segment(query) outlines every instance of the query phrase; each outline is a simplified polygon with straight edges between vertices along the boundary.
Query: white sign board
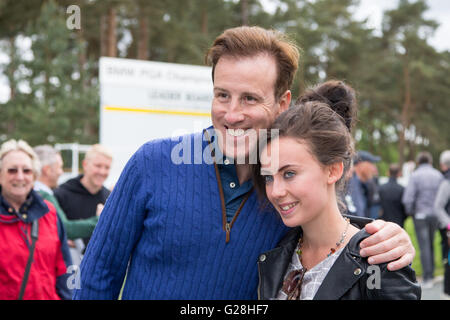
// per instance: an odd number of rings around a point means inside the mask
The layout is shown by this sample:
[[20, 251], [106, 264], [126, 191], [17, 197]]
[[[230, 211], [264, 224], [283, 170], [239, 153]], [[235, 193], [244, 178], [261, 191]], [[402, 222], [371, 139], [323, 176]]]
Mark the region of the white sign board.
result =
[[211, 125], [210, 111], [213, 92], [210, 67], [103, 57], [100, 60], [99, 76], [100, 84], [100, 143], [109, 148], [113, 153], [114, 157], [110, 175], [105, 184], [108, 188], [116, 183], [118, 178], [126, 163], [135, 151], [143, 144], [152, 139], [175, 136], [191, 132], [197, 132]]

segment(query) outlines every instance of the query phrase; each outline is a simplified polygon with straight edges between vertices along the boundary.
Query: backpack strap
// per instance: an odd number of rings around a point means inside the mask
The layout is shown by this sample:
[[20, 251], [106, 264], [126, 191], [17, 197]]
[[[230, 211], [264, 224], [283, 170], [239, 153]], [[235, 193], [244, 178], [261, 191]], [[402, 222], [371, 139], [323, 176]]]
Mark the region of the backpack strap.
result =
[[18, 300], [22, 300], [24, 295], [30, 272], [31, 266], [33, 262], [33, 259], [35, 248], [36, 243], [38, 239], [39, 228], [39, 224], [38, 219], [37, 219], [32, 222], [31, 231], [31, 239], [32, 241], [29, 255], [24, 274], [19, 294]]

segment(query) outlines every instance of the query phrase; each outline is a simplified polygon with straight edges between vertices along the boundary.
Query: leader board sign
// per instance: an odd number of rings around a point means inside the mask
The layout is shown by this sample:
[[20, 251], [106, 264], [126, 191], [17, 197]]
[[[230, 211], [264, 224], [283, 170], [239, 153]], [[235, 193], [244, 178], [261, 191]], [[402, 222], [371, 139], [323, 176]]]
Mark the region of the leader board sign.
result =
[[213, 92], [210, 67], [146, 61], [103, 57], [100, 60], [99, 74], [100, 86], [100, 142], [111, 150], [114, 156], [110, 176], [107, 181], [107, 185], [113, 185], [117, 180], [126, 163], [135, 151], [143, 144], [152, 139], [177, 136], [192, 132], [197, 132], [211, 125], [210, 111]]

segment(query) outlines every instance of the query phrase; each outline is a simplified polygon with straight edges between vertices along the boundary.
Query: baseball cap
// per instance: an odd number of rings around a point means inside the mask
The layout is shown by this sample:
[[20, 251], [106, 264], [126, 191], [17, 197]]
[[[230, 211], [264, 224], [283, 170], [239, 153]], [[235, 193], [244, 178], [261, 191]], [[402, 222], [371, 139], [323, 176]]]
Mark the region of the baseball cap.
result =
[[356, 163], [367, 161], [373, 163], [379, 162], [382, 159], [378, 156], [375, 156], [372, 154], [370, 152], [361, 150], [360, 152], [359, 150], [354, 158], [354, 164], [358, 164]]

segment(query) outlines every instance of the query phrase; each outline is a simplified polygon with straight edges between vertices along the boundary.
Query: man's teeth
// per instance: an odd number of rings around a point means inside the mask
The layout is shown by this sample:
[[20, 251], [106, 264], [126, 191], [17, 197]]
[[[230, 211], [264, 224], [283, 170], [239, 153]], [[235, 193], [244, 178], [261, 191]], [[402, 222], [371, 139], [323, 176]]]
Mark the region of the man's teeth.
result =
[[239, 137], [244, 135], [245, 134], [245, 130], [243, 129], [227, 129], [227, 133], [232, 136]]
[[285, 206], [281, 206], [281, 209], [284, 211], [286, 211], [294, 207], [294, 205], [295, 207], [297, 203], [293, 203]]

